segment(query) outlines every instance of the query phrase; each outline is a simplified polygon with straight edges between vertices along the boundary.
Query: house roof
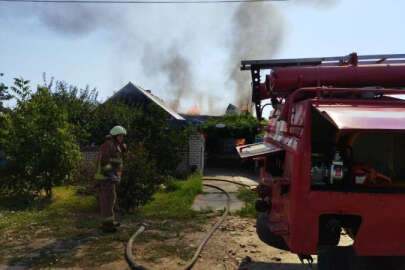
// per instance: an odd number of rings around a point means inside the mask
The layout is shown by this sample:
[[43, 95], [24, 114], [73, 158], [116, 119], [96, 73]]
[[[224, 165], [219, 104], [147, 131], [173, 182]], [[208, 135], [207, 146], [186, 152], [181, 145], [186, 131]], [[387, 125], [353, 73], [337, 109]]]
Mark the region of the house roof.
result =
[[139, 86], [135, 85], [131, 82], [130, 82], [113, 95], [109, 100], [121, 100], [128, 104], [135, 105], [139, 105], [137, 106], [148, 104], [151, 102], [153, 102], [167, 112], [170, 116], [176, 120], [184, 121], [185, 119], [175, 111], [167, 105], [164, 101], [159, 98], [155, 96], [148, 90], [146, 90]]
[[201, 124], [209, 118], [216, 117], [218, 117], [219, 116], [202, 115], [198, 115], [186, 114], [180, 113], [181, 116], [187, 121], [192, 123], [193, 125], [198, 126], [203, 125]]

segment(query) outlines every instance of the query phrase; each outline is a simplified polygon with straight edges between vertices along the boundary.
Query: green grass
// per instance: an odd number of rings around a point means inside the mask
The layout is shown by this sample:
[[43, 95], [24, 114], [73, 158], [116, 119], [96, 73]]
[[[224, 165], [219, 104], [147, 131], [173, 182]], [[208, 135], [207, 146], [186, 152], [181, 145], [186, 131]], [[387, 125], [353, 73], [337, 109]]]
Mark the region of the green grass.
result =
[[[20, 210], [12, 210], [6, 206], [0, 208], [1, 213], [0, 224], [0, 233], [8, 232], [10, 234], [17, 234], [20, 236], [31, 233], [43, 227], [48, 229], [45, 236], [66, 236], [74, 234], [85, 229], [90, 229], [96, 226], [94, 219], [86, 218], [87, 214], [94, 213], [97, 208], [95, 196], [85, 196], [77, 195], [74, 188], [70, 187], [57, 187], [53, 189], [54, 195], [50, 203], [35, 201], [24, 209]], [[15, 205], [19, 204], [17, 201]]]
[[255, 208], [255, 203], [258, 198], [257, 193], [249, 189], [243, 188], [241, 188], [236, 195], [238, 199], [239, 199], [245, 203], [245, 204], [243, 208], [235, 212], [235, 214], [245, 217], [255, 217], [257, 216], [257, 212]]
[[[99, 225], [97, 199], [91, 195], [80, 195], [77, 187], [57, 187], [53, 189], [53, 199], [47, 202], [38, 200], [26, 201], [16, 198], [0, 198], [0, 247], [0, 261], [7, 262], [11, 264], [22, 264], [30, 269], [77, 266], [82, 267], [92, 267], [115, 261], [123, 258], [125, 244], [136, 229], [140, 220], [147, 220], [151, 225], [148, 230], [137, 239], [136, 243], [143, 243], [154, 240], [161, 244], [152, 257], [157, 256], [160, 251], [165, 257], [172, 250], [171, 255], [183, 258], [188, 258], [192, 250], [177, 240], [174, 249], [168, 241], [181, 238], [181, 232], [189, 230], [199, 230], [205, 217], [190, 209], [196, 195], [202, 192], [202, 175], [192, 175], [186, 180], [171, 180], [166, 189], [155, 194], [153, 201], [137, 210], [135, 215], [124, 216], [121, 220], [123, 224], [117, 233], [111, 234], [99, 234], [97, 229]], [[51, 244], [41, 247], [29, 247], [26, 243], [31, 243], [37, 239], [49, 239]], [[34, 252], [40, 255], [30, 259], [26, 255]], [[55, 248], [60, 250], [55, 252]]]
[[197, 212], [190, 209], [196, 195], [202, 192], [202, 175], [196, 174], [191, 176], [186, 180], [171, 181], [170, 186], [170, 191], [163, 191], [156, 193], [153, 197], [153, 201], [142, 207], [139, 210], [141, 216], [149, 218], [170, 219], [188, 219], [196, 216]]
[[[83, 196], [75, 194], [76, 188], [70, 187], [55, 187], [53, 190], [53, 197], [51, 201], [45, 201], [33, 200], [28, 203], [25, 199], [15, 197], [11, 198], [4, 197], [0, 200], [7, 203], [0, 203], [0, 246], [9, 248], [0, 249], [0, 260], [3, 261], [7, 260], [11, 263], [21, 263], [32, 268], [49, 266], [57, 263], [60, 255], [47, 252], [47, 248], [34, 251], [35, 247], [26, 247], [36, 239], [57, 239], [64, 248], [74, 248], [76, 239], [82, 238], [82, 235], [95, 229], [98, 225], [98, 221], [94, 217], [97, 210], [97, 202], [94, 196]], [[28, 260], [23, 256], [35, 251], [41, 255], [39, 257]], [[69, 252], [62, 252], [63, 256], [67, 256]]]

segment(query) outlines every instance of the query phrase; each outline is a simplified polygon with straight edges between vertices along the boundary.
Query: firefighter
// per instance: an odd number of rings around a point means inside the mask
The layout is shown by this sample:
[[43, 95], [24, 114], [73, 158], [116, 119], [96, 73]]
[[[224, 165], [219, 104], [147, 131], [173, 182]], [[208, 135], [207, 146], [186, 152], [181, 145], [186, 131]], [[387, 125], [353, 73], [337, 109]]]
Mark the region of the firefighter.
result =
[[122, 159], [123, 154], [126, 150], [126, 146], [123, 142], [124, 135], [128, 134], [123, 126], [114, 126], [111, 130], [104, 144], [101, 145], [98, 158], [97, 171], [95, 178], [96, 183], [95, 185], [99, 193], [99, 198], [102, 221], [101, 229], [105, 232], [115, 232], [120, 224], [114, 220], [114, 206], [116, 202], [116, 187], [120, 182], [123, 164]]

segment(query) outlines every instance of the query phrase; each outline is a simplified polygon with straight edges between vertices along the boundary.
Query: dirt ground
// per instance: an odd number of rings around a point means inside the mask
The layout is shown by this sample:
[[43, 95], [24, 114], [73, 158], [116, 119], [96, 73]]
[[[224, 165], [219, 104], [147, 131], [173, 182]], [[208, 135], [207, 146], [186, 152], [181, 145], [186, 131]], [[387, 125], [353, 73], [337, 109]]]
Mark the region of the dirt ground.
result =
[[[309, 269], [307, 265], [302, 265], [295, 254], [270, 247], [260, 241], [256, 235], [255, 220], [251, 218], [243, 218], [235, 216], [228, 216], [208, 242], [204, 248], [198, 260], [192, 269], [197, 270], [211, 270], [215, 269], [222, 270], [240, 269], [249, 270], [262, 270], [269, 269], [292, 270]], [[219, 215], [209, 217], [208, 221], [199, 229], [192, 229], [185, 231], [181, 231], [178, 237], [166, 240], [150, 239], [146, 241], [135, 241], [133, 251], [138, 264], [152, 270], [158, 269], [165, 270], [183, 269], [189, 261], [204, 236], [219, 219]], [[68, 270], [89, 269], [101, 269], [105, 270], [120, 269], [120, 270], [129, 269], [124, 257], [124, 246], [118, 247], [122, 252], [122, 259], [101, 266], [80, 268], [76, 267], [60, 268], [43, 268], [46, 269], [64, 269]], [[160, 254], [161, 251], [154, 252], [154, 250], [161, 250], [162, 242], [167, 246], [173, 247], [179, 240], [184, 246], [177, 245], [184, 250], [189, 247], [189, 255], [187, 259], [176, 256], [172, 249], [169, 253], [170, 255]], [[22, 266], [8, 266], [0, 264], [0, 270], [17, 270], [28, 269]], [[155, 259], [151, 253], [155, 253]], [[39, 242], [35, 244], [42, 245]]]
[[[257, 235], [255, 226], [256, 220], [253, 218], [241, 217], [234, 215], [229, 215], [210, 239], [204, 248], [193, 269], [198, 270], [266, 270], [270, 269], [289, 270], [310, 269], [308, 265], [302, 264], [296, 255], [289, 252], [273, 248], [260, 241]], [[220, 212], [211, 212], [206, 214], [206, 220], [203, 224], [194, 221], [173, 235], [174, 231], [150, 230], [145, 231], [144, 238], [137, 239], [134, 243], [133, 252], [138, 264], [143, 266], [150, 270], [174, 270], [183, 269], [191, 259], [198, 246], [206, 234], [220, 218]], [[66, 267], [62, 268], [48, 267], [42, 269], [64, 269], [68, 270], [87, 269], [91, 270], [96, 269], [106, 270], [111, 269], [130, 269], [124, 257], [125, 247], [125, 242], [117, 242], [115, 248], [118, 256], [116, 261], [92, 267]], [[256, 184], [250, 175], [244, 176], [237, 174], [231, 175], [218, 171], [211, 171], [210, 177], [217, 177], [222, 178], [226, 176], [231, 180]], [[28, 268], [19, 265], [11, 266], [5, 265], [0, 263], [0, 270], [20, 270]], [[43, 239], [42, 243], [39, 239], [35, 244], [37, 249], [42, 249], [42, 246], [54, 246], [47, 243], [53, 239]], [[230, 192], [237, 190], [233, 184], [217, 183]], [[125, 229], [130, 232], [135, 232], [134, 224], [126, 224], [120, 229]], [[90, 248], [86, 241], [78, 242], [79, 250]], [[342, 245], [350, 245], [350, 238], [343, 235]], [[316, 269], [316, 256], [313, 256], [314, 262], [312, 269]], [[179, 224], [165, 224], [175, 226]], [[91, 237], [98, 238], [97, 234]], [[76, 257], [81, 256], [79, 251]]]
[[[256, 234], [255, 220], [251, 218], [244, 218], [233, 216], [229, 216], [214, 234], [203, 250], [200, 257], [192, 269], [197, 270], [210, 270], [214, 269], [223, 270], [239, 269], [250, 270], [262, 270], [269, 269], [292, 270], [309, 269], [308, 265], [303, 265], [295, 254], [268, 246], [260, 241]], [[178, 258], [168, 258], [157, 261], [154, 263], [142, 261], [142, 251], [145, 250], [145, 245], [135, 245], [133, 252], [138, 259], [138, 263], [150, 269], [159, 269], [166, 270], [181, 269], [185, 266], [185, 262]], [[196, 247], [209, 229], [220, 218], [217, 217], [212, 219], [204, 226], [202, 231], [185, 234], [183, 237], [190, 246]]]

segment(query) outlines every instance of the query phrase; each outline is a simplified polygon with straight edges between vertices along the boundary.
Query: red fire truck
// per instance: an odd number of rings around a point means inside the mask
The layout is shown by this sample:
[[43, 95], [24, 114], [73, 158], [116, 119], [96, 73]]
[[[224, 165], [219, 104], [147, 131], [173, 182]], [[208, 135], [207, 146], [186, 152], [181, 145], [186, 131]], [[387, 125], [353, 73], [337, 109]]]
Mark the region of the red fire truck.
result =
[[[257, 221], [257, 230], [259, 238], [269, 245], [296, 253], [302, 261], [312, 262], [311, 255], [318, 254], [318, 269], [405, 269], [405, 209], [405, 153], [405, 100], [400, 98], [405, 96], [405, 55], [367, 55], [360, 56], [352, 52], [349, 56], [275, 60], [254, 60], [242, 61], [241, 69], [252, 71], [252, 99], [255, 104], [257, 117], [261, 118], [263, 106], [260, 101], [269, 99], [273, 110], [268, 120], [267, 132], [263, 143], [241, 146], [237, 148], [241, 158], [254, 158], [260, 166], [260, 180], [257, 190], [260, 199], [255, 206], [261, 212]], [[353, 239], [353, 244], [348, 246], [338, 245], [343, 231]], [[271, 70], [262, 82], [260, 73], [264, 70]]]

